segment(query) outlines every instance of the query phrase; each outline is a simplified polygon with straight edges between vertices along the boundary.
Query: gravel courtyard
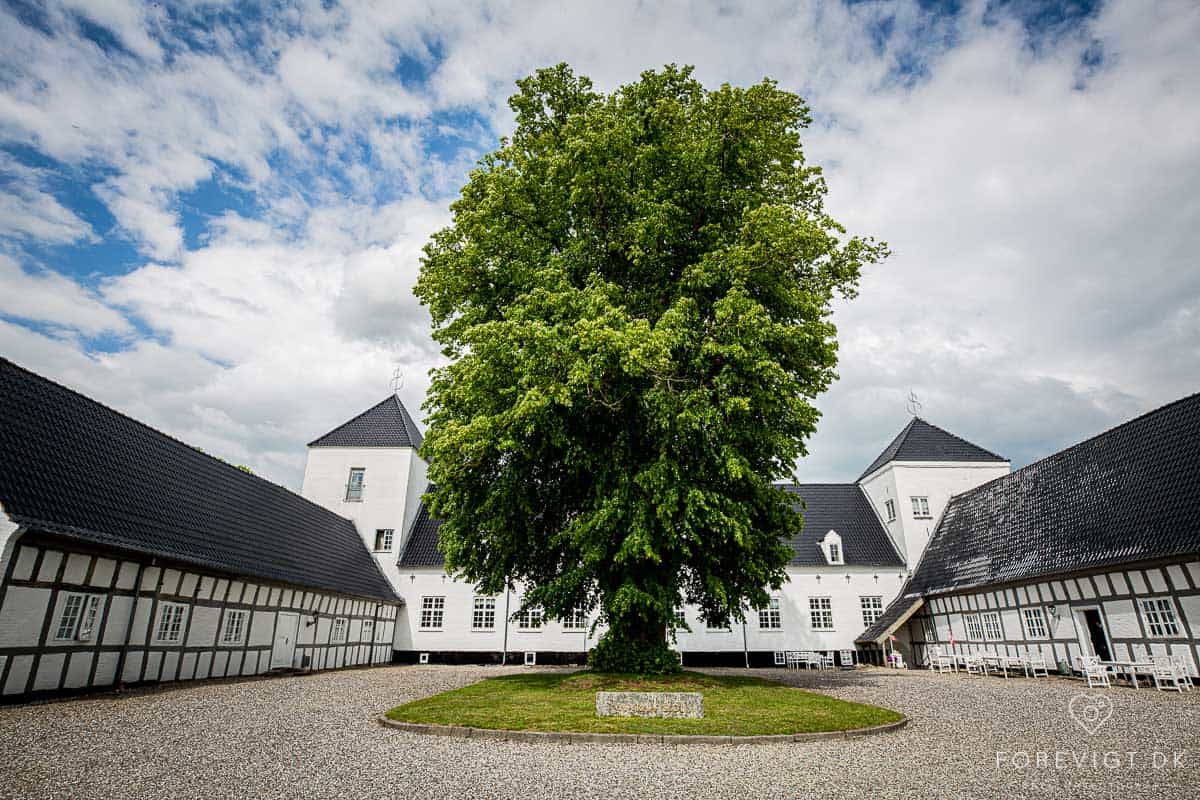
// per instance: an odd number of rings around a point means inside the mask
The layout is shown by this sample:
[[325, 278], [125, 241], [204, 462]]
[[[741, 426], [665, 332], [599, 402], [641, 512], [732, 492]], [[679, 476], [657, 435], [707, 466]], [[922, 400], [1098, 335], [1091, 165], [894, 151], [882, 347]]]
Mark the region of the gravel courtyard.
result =
[[501, 673], [497, 667], [384, 667], [293, 677], [191, 685], [37, 705], [0, 708], [0, 795], [5, 797], [506, 798], [724, 798], [775, 800], [808, 796], [826, 798], [1200, 798], [1200, 690], [1184, 695], [1121, 688], [1107, 691], [1113, 715], [1091, 736], [1067, 712], [1080, 684], [1058, 679], [1035, 681], [865, 669], [854, 673], [754, 671], [842, 698], [885, 705], [909, 714], [911, 724], [899, 732], [853, 740], [758, 746], [682, 746], [506, 743], [419, 736], [380, 727], [375, 716], [396, 704]]

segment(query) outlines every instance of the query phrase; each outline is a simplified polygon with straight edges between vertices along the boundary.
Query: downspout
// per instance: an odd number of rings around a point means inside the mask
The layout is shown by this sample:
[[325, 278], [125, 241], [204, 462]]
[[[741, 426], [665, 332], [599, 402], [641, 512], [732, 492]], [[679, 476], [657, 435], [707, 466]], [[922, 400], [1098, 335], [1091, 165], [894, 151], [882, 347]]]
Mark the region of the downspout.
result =
[[[125, 640], [120, 651], [117, 664], [114, 683], [116, 687], [120, 687], [124, 684], [123, 673], [131, 641], [132, 627], [140, 597], [142, 577], [146, 566], [145, 562], [140, 561], [134, 583], [134, 592], [127, 622]], [[152, 626], [153, 620], [149, 620], [147, 624]]]
[[505, 608], [503, 638], [503, 645], [501, 666], [505, 666], [507, 659], [508, 636], [509, 630], [510, 594], [510, 585], [506, 583]]
[[749, 669], [750, 666], [748, 651], [746, 625], [745, 617], [741, 623], [743, 638], [743, 647], [745, 668]]

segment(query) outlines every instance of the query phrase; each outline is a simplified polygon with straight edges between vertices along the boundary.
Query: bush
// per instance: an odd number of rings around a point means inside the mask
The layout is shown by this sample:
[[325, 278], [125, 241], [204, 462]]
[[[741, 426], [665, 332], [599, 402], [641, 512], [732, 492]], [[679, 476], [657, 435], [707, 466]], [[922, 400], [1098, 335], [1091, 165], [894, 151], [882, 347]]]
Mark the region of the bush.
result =
[[678, 654], [664, 643], [630, 640], [619, 640], [606, 633], [588, 653], [588, 666], [596, 672], [647, 675], [675, 674], [682, 671]]

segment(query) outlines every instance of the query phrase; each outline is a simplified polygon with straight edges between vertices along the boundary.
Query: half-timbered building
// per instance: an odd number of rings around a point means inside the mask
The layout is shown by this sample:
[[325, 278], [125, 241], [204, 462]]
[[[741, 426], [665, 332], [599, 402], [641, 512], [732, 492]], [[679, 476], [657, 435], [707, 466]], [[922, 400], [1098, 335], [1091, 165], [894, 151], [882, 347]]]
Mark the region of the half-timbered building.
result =
[[1200, 394], [1179, 400], [998, 479], [951, 498], [907, 587], [881, 618], [858, 638], [861, 647], [897, 647], [918, 664], [926, 662], [931, 645], [959, 653], [1002, 653], [1016, 656], [1041, 655], [1064, 672], [1075, 667], [1078, 655], [1096, 655], [1107, 661], [1146, 661], [1155, 656], [1176, 656], [1195, 676], [1200, 672], [1200, 425]]
[[399, 598], [364, 546], [352, 522], [281, 487], [221, 461], [66, 388], [0, 358], [0, 634], [0, 697], [11, 701], [56, 692], [152, 682], [260, 674], [274, 670], [313, 670], [390, 662]]

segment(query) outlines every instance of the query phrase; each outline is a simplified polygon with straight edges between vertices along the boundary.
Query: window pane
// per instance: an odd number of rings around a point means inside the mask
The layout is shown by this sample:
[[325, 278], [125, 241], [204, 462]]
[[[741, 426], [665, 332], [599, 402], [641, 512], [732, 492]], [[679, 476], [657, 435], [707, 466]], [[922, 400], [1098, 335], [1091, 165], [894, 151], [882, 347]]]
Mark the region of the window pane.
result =
[[56, 640], [66, 640], [73, 639], [81, 616], [85, 595], [69, 594], [66, 599], [55, 636]]

